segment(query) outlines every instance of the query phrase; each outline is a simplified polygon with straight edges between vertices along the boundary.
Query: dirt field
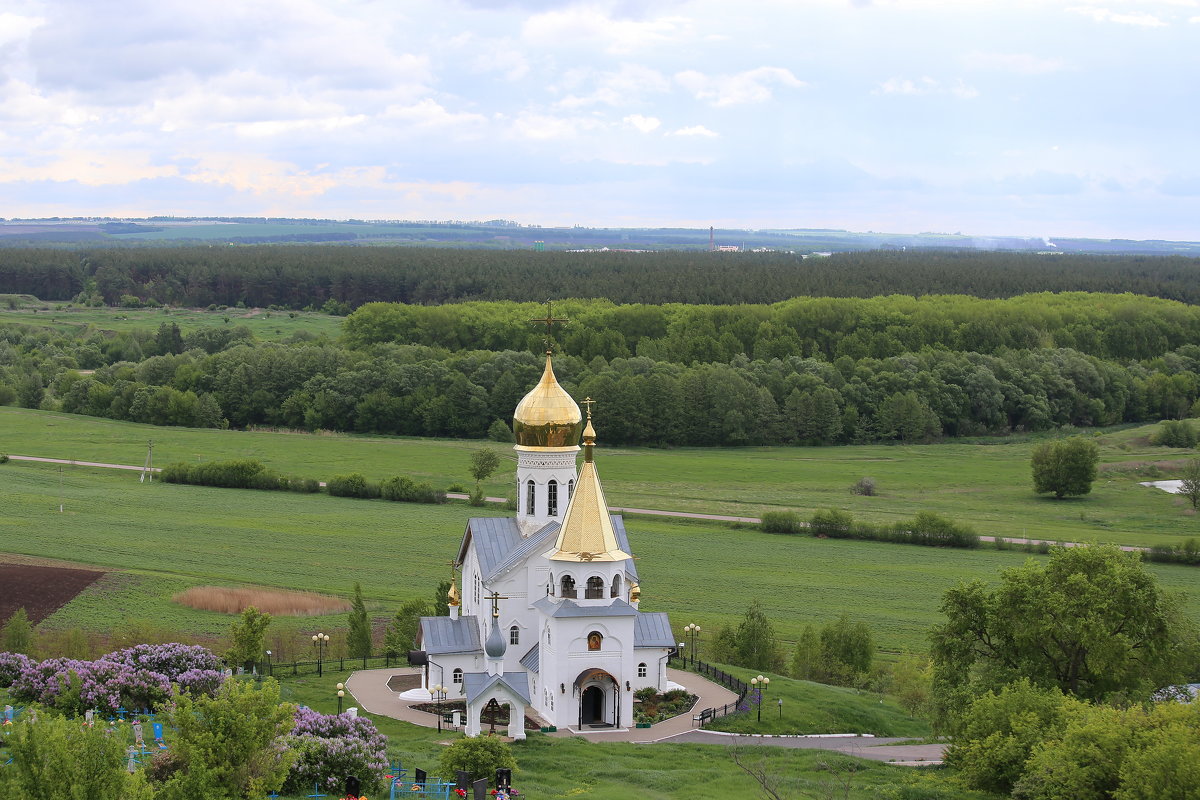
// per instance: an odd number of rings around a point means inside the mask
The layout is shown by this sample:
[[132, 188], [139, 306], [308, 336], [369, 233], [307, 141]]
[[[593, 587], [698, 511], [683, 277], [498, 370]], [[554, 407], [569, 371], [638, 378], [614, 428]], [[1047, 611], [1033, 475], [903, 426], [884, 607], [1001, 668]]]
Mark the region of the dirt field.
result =
[[102, 571], [36, 565], [3, 563], [0, 567], [0, 622], [5, 621], [19, 608], [24, 607], [32, 623], [37, 624], [76, 596], [101, 576]]

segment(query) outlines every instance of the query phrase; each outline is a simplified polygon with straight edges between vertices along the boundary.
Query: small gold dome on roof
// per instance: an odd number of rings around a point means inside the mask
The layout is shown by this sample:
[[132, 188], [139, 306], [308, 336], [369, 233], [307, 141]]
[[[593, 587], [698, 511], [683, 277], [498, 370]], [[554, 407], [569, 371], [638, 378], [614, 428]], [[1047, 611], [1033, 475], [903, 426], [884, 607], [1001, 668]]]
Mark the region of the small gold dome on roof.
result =
[[540, 381], [519, 403], [514, 414], [513, 429], [517, 445], [531, 447], [576, 447], [579, 442], [582, 425], [582, 415], [577, 404], [556, 380], [551, 363], [551, 355], [547, 353], [545, 369]]
[[452, 581], [448, 594], [448, 606], [459, 606], [461, 601], [459, 593], [455, 584]]

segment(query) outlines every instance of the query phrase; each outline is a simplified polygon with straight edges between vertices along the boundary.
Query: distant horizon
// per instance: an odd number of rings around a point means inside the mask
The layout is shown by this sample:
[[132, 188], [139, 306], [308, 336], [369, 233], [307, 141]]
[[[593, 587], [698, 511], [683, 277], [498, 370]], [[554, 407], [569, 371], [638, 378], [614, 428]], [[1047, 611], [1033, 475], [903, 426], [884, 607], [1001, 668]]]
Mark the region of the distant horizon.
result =
[[625, 225], [586, 224], [548, 224], [519, 221], [503, 217], [484, 219], [429, 219], [372, 217], [316, 217], [252, 214], [155, 214], [146, 215], [82, 214], [38, 217], [0, 216], [0, 228], [11, 223], [31, 224], [61, 222], [65, 223], [98, 221], [137, 222], [201, 221], [222, 222], [229, 220], [271, 220], [285, 222], [326, 222], [334, 224], [408, 224], [453, 225], [504, 228], [562, 230], [576, 229], [591, 230], [681, 230], [705, 232], [712, 228], [718, 231], [771, 232], [826, 232], [859, 235], [878, 235], [912, 237], [929, 236], [1008, 240], [1079, 240], [1200, 243], [1200, 239], [1166, 239], [1159, 237], [1140, 238], [1127, 236], [1089, 236], [1066, 234], [981, 233], [968, 231], [936, 231], [858, 230], [850, 227], [812, 226], [760, 226], [689, 224]]

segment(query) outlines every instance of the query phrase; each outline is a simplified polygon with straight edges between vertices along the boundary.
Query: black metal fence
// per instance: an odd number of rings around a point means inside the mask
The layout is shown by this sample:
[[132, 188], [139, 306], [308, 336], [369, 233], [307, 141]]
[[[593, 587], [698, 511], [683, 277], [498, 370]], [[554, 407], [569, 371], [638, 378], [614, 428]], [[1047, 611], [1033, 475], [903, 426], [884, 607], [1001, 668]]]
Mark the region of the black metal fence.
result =
[[693, 720], [702, 727], [708, 722], [719, 717], [748, 711], [748, 707], [743, 705], [751, 688], [746, 682], [720, 669], [696, 659], [687, 659], [673, 654], [668, 660], [668, 665], [677, 668], [689, 670], [706, 677], [737, 693], [738, 697], [735, 702], [718, 707], [712, 707], [701, 710], [693, 716]]
[[386, 654], [378, 656], [360, 657], [325, 658], [320, 660], [285, 662], [260, 662], [255, 666], [259, 675], [274, 676], [292, 676], [321, 673], [325, 670], [340, 672], [357, 669], [388, 668], [395, 666], [409, 666], [407, 654], [401, 655]]

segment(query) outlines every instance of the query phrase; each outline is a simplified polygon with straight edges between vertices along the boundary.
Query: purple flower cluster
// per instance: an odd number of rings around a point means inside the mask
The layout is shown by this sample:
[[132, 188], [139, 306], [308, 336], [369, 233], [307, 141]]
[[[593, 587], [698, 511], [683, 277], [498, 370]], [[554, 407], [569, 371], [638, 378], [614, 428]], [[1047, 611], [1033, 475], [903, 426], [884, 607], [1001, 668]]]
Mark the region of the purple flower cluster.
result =
[[328, 790], [338, 789], [347, 775], [355, 775], [362, 781], [364, 790], [375, 791], [381, 786], [382, 777], [388, 767], [386, 752], [387, 740], [368, 718], [347, 715], [323, 715], [306, 708], [298, 708], [295, 714], [295, 727], [286, 739], [288, 746], [297, 754], [283, 791], [298, 794], [315, 783]]
[[127, 664], [131, 667], [153, 671], [167, 676], [169, 680], [174, 681], [182, 674], [190, 670], [213, 670], [220, 671], [222, 667], [220, 660], [209, 650], [201, 646], [192, 646], [174, 643], [155, 645], [143, 644], [110, 653], [101, 658], [104, 660]]
[[0, 654], [0, 670], [20, 670], [11, 681], [10, 696], [18, 702], [46, 704], [69, 714], [81, 714], [89, 708], [112, 714], [122, 708], [132, 711], [155, 708], [170, 699], [172, 682], [177, 680], [181, 689], [193, 693], [214, 693], [222, 680], [218, 659], [205, 648], [174, 644], [142, 645], [108, 654], [95, 661], [81, 661], [69, 659], [49, 659], [39, 662], [11, 654]]
[[0, 688], [8, 688], [17, 677], [33, 663], [25, 654], [16, 653], [0, 652]]
[[224, 679], [223, 673], [217, 670], [209, 669], [191, 669], [177, 676], [175, 680], [181, 691], [197, 696], [202, 695], [215, 696], [217, 690]]

